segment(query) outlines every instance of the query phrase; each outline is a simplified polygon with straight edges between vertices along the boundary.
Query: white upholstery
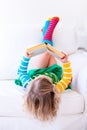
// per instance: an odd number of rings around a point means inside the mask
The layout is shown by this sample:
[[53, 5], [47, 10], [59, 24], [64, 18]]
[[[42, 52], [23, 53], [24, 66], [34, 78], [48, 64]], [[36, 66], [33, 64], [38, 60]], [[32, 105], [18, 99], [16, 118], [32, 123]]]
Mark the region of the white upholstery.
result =
[[[87, 72], [86, 74], [87, 66], [87, 52], [82, 50], [78, 50], [78, 51], [69, 57], [70, 61], [71, 61], [71, 65], [73, 69], [72, 73], [73, 72], [72, 87], [72, 89], [79, 91], [81, 93], [85, 93], [87, 86], [87, 82], [86, 84], [87, 80]], [[83, 86], [85, 87], [82, 87]]]
[[[6, 126], [11, 130], [11, 129], [16, 130], [22, 129], [23, 130], [26, 128], [40, 130], [38, 129], [44, 130], [48, 130], [48, 128], [51, 130], [55, 129], [56, 130], [58, 129], [63, 130], [69, 130], [70, 126], [69, 125], [73, 123], [74, 125], [75, 123], [77, 124], [70, 129], [72, 130], [75, 128], [74, 130], [80, 130], [79, 128], [81, 127], [81, 130], [85, 130], [85, 129], [82, 129], [82, 127], [84, 128], [85, 120], [84, 120], [85, 118], [82, 113], [84, 113], [85, 102], [83, 96], [76, 92], [72, 90], [67, 90], [62, 93], [61, 98], [60, 110], [59, 111], [58, 116], [54, 121], [49, 124], [49, 123], [44, 125], [37, 120], [36, 120], [33, 118], [29, 117], [23, 107], [23, 90], [19, 87], [15, 85], [13, 80], [5, 80], [1, 81], [0, 82], [0, 128], [2, 128], [5, 130]], [[75, 116], [76, 115], [78, 116]], [[12, 127], [13, 126], [15, 127]]]
[[[11, 116], [20, 117], [20, 116], [22, 117], [26, 114], [23, 111], [23, 98], [22, 96], [24, 95], [22, 91], [20, 91], [21, 88], [20, 87], [15, 85], [14, 80], [11, 80], [7, 81], [0, 81], [0, 116]], [[84, 101], [83, 96], [82, 96], [78, 93], [74, 91], [70, 90], [68, 90], [64, 92], [63, 93], [61, 96], [61, 105], [60, 110], [62, 115], [77, 114], [84, 112], [84, 105], [85, 105]], [[20, 88], [17, 88], [18, 87]]]
[[[59, 25], [56, 29], [54, 33], [54, 46], [58, 49], [67, 53], [70, 54], [69, 58], [71, 62], [72, 69], [73, 69], [72, 90], [65, 90], [61, 95], [61, 100], [60, 109], [58, 115], [58, 117], [54, 120], [52, 124], [46, 125], [42, 126], [39, 121], [35, 121], [34, 119], [28, 118], [27, 113], [24, 111], [23, 106], [23, 92], [21, 88], [16, 85], [15, 86], [14, 79], [17, 78], [17, 70], [21, 59], [24, 54], [27, 47], [30, 47], [34, 45], [37, 45], [37, 43], [41, 43], [42, 36], [41, 35], [40, 28], [43, 26], [39, 25], [27, 25], [22, 24], [18, 25], [17, 24], [13, 25], [9, 25], [9, 24], [5, 26], [5, 30], [2, 34], [2, 39], [5, 35], [5, 40], [0, 39], [1, 44], [0, 49], [0, 101], [0, 129], [7, 130], [5, 129], [12, 130], [26, 130], [24, 129], [46, 130], [50, 129], [51, 130], [81, 130], [86, 130], [87, 126], [87, 81], [87, 75], [85, 75], [86, 68], [87, 62], [87, 52], [81, 51], [76, 51], [78, 46], [77, 45], [75, 41], [74, 32], [73, 28], [71, 27], [65, 26], [67, 27], [63, 28]], [[32, 59], [32, 63], [34, 65], [29, 67], [31, 68], [35, 66]], [[85, 77], [83, 81], [82, 77]], [[81, 81], [78, 80], [81, 79]], [[85, 70], [84, 68], [85, 65]]]
[[82, 49], [86, 51], [87, 51], [87, 29], [86, 25], [82, 24], [84, 25], [82, 25], [78, 27], [77, 27], [75, 35], [75, 37], [78, 48]]
[[77, 114], [84, 112], [84, 108], [85, 104], [83, 96], [76, 92], [71, 90], [67, 90], [62, 94], [61, 98], [62, 96], [61, 102], [61, 106], [60, 110], [62, 115]]

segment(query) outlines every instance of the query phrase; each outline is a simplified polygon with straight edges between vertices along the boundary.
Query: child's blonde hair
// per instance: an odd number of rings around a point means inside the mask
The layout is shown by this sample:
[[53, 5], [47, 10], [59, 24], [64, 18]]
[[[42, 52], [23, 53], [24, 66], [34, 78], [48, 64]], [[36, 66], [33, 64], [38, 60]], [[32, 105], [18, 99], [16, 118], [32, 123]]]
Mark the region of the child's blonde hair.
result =
[[55, 116], [56, 118], [58, 107], [59, 109], [60, 95], [61, 94], [59, 94], [57, 89], [53, 83], [49, 80], [48, 80], [47, 76], [45, 77], [46, 76], [42, 76], [40, 77], [39, 77], [35, 79], [32, 81], [31, 82], [28, 86], [27, 88], [28, 88], [26, 92], [25, 99], [25, 104], [28, 111], [28, 112], [32, 114], [37, 118], [41, 120], [46, 121], [51, 119], [52, 120]]

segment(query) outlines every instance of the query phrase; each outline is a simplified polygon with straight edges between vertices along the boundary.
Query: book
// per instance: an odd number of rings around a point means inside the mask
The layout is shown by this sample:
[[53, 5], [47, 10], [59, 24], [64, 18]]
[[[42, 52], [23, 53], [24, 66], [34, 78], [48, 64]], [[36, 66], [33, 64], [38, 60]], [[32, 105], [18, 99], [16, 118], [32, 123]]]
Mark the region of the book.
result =
[[47, 44], [47, 48], [50, 53], [57, 58], [59, 57], [62, 58], [65, 56], [62, 52], [56, 49], [52, 46], [49, 44]]
[[31, 56], [35, 56], [42, 53], [46, 52], [47, 50], [46, 44], [42, 44], [44, 43], [40, 44], [39, 44], [30, 48], [27, 49], [27, 52], [31, 54], [33, 55]]
[[57, 58], [59, 57], [62, 58], [65, 56], [62, 52], [59, 51], [49, 44], [45, 43], [40, 43], [42, 44], [39, 44], [30, 48], [27, 49], [27, 52], [31, 54], [33, 55], [31, 56], [35, 56], [39, 54], [43, 53], [47, 51], [51, 54]]

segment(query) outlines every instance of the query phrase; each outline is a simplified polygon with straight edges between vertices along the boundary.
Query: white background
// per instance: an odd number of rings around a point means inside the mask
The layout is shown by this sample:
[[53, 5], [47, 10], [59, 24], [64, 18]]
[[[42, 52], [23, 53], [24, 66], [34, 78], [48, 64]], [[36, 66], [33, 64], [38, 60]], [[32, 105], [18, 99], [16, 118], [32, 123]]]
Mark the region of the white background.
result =
[[41, 23], [43, 22], [45, 18], [53, 16], [59, 16], [63, 22], [67, 22], [67, 23], [72, 25], [72, 24], [85, 21], [86, 23], [87, 21], [87, 0], [0, 0], [0, 27], [2, 23], [3, 24], [26, 24], [33, 23], [33, 24], [37, 23]]
[[[63, 29], [63, 27], [69, 28], [67, 27], [73, 28], [74, 26], [76, 27], [81, 25], [82, 26], [87, 24], [87, 0], [0, 0], [0, 76], [1, 78], [5, 76], [8, 77], [8, 75], [12, 77], [12, 75], [14, 72], [16, 73], [18, 63], [19, 63], [21, 55], [23, 54], [24, 50], [28, 44], [31, 44], [31, 42], [29, 42], [30, 39], [34, 41], [34, 43], [36, 39], [34, 38], [38, 37], [38, 40], [41, 32], [37, 32], [38, 29], [35, 28], [35, 31], [29, 31], [31, 25], [33, 28], [33, 24], [35, 27], [35, 24], [43, 25], [45, 21], [48, 17], [58, 16], [60, 17], [60, 21], [58, 25], [58, 28], [60, 24], [61, 25]], [[65, 44], [68, 41], [72, 42], [72, 38], [71, 40], [72, 35], [68, 36], [67, 34], [67, 37], [65, 36], [67, 32], [65, 30], [65, 34], [63, 35]], [[70, 50], [72, 47], [71, 45], [71, 47]]]

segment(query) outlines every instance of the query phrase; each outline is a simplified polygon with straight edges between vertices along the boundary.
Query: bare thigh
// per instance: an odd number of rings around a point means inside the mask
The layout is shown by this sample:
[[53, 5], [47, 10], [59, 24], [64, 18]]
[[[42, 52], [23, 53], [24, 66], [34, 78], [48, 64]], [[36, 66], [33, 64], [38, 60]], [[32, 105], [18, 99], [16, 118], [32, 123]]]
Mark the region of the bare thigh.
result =
[[50, 58], [49, 62], [48, 67], [54, 65], [52, 64], [57, 64], [57, 62], [54, 56], [51, 55]]
[[39, 55], [37, 55], [39, 56], [35, 59], [33, 64], [34, 68], [46, 68], [52, 65], [57, 63], [57, 62], [54, 57], [47, 52], [44, 53]]

